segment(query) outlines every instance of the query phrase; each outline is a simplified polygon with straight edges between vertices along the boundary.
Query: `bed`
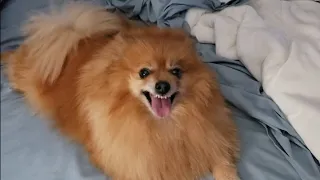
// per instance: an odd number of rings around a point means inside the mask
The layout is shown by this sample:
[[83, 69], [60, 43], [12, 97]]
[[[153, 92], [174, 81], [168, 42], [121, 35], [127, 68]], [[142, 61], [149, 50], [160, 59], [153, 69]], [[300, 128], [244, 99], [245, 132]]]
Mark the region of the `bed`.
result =
[[[249, 71], [250, 67], [243, 61], [242, 56], [236, 58], [227, 56], [219, 51], [220, 44], [214, 41], [206, 41], [198, 37], [192, 24], [201, 24], [201, 15], [205, 12], [221, 12], [228, 9], [246, 6], [251, 6], [246, 0], [150, 0], [146, 1], [138, 0], [91, 0], [104, 6], [108, 9], [120, 11], [130, 17], [148, 23], [154, 23], [162, 27], [182, 27], [194, 37], [197, 49], [204, 62], [208, 64], [217, 73], [222, 92], [233, 113], [234, 119], [239, 129], [241, 148], [240, 160], [238, 164], [239, 174], [242, 180], [320, 180], [320, 167], [319, 160], [298, 132], [292, 125], [286, 113], [275, 102], [265, 90], [264, 82], [260, 80]], [[22, 96], [13, 91], [10, 87], [1, 65], [1, 180], [103, 180], [108, 179], [88, 162], [87, 155], [77, 144], [73, 144], [67, 141], [51, 128], [49, 123], [44, 119], [31, 113], [23, 101]], [[30, 12], [40, 10], [46, 10], [53, 5], [59, 5], [65, 1], [59, 0], [1, 0], [1, 52], [16, 48], [24, 40], [18, 28]], [[203, 180], [212, 180], [212, 177], [203, 177]], [[211, 29], [207, 28], [204, 32], [209, 33]], [[192, 16], [198, 18], [189, 18], [190, 12]]]

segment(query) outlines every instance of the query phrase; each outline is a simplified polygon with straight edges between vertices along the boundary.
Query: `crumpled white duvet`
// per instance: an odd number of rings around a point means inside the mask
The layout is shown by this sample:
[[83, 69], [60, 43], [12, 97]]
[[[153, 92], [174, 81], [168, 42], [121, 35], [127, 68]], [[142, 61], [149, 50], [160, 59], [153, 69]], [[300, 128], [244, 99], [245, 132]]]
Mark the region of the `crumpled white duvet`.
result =
[[304, 141], [307, 146], [319, 161], [320, 159], [320, 4], [314, 0], [251, 0], [250, 4], [234, 7], [230, 7], [218, 12], [213, 13], [200, 9], [189, 9], [185, 18], [191, 29], [191, 34], [196, 37], [198, 41], [206, 43], [216, 43], [216, 53], [221, 56], [232, 59], [240, 59], [257, 80], [261, 82], [265, 92], [274, 100], [285, 114], [290, 122]]

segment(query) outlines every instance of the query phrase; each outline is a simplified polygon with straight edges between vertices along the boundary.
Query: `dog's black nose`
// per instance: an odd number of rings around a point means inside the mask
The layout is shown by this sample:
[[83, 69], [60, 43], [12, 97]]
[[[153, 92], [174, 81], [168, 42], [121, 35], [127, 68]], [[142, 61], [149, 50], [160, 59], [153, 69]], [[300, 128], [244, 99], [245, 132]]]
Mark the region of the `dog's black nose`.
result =
[[161, 94], [159, 95], [164, 95], [170, 91], [170, 84], [168, 82], [164, 81], [158, 81], [155, 85], [155, 89], [156, 93]]

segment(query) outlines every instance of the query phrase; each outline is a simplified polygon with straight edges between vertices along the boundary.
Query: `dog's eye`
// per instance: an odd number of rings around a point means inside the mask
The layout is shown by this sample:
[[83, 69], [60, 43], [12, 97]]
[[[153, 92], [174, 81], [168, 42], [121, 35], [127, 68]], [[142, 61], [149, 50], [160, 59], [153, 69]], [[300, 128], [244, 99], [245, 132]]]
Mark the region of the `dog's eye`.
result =
[[145, 78], [146, 77], [150, 74], [150, 70], [146, 68], [144, 68], [140, 70], [139, 75], [141, 79]]
[[181, 78], [182, 74], [182, 73], [181, 69], [177, 68], [173, 68], [175, 69], [170, 70], [171, 74], [172, 74], [177, 77], [180, 78]]

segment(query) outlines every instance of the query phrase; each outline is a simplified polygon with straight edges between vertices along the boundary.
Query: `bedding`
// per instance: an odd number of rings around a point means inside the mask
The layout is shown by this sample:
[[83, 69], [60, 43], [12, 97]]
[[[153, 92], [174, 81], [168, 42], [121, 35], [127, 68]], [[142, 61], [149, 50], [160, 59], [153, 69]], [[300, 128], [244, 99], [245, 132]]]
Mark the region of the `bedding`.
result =
[[181, 27], [184, 21], [184, 12], [191, 7], [195, 7], [214, 10], [220, 10], [232, 5], [236, 5], [241, 4], [248, 1], [246, 0], [151, 0], [147, 1], [133, 0], [107, 0], [107, 8], [112, 9], [116, 8], [120, 10], [125, 13], [129, 17], [139, 17], [141, 20], [157, 24], [158, 26], [162, 27], [166, 26], [171, 27]]
[[189, 9], [186, 19], [191, 28], [191, 34], [196, 37], [198, 41], [205, 43], [215, 43], [217, 48], [217, 54], [230, 59], [240, 59], [250, 72], [262, 85], [264, 90], [279, 106], [286, 116], [290, 123], [295, 129], [316, 158], [320, 161], [320, 133], [319, 129], [320, 125], [320, 60], [320, 4], [312, 0], [293, 1], [273, 0], [252, 0], [250, 4], [236, 7], [227, 8], [219, 12], [212, 12], [202, 9]]
[[[217, 55], [215, 51], [216, 47], [212, 44], [196, 43], [197, 49], [204, 62], [209, 64], [217, 73], [222, 92], [233, 113], [235, 121], [239, 129], [239, 134], [241, 142], [241, 158], [238, 166], [241, 180], [318, 180], [320, 176], [320, 167], [318, 162], [312, 155], [300, 137], [289, 123], [280, 109], [265, 93], [260, 82], [253, 77], [240, 61], [227, 59]], [[100, 180], [107, 179], [101, 173], [90, 165], [85, 152], [77, 145], [67, 141], [51, 128], [47, 120], [33, 114], [24, 103], [22, 96], [13, 91], [8, 84], [7, 78], [1, 69], [1, 179], [6, 180], [65, 180]], [[163, 26], [177, 27], [182, 26], [187, 30], [191, 29], [183, 22], [185, 10], [194, 7], [216, 10], [220, 10], [233, 5], [238, 5], [246, 1], [210, 0], [182, 0], [178, 2], [173, 0], [147, 1], [134, 0], [110, 1], [100, 0], [96, 2], [109, 8], [116, 8], [131, 17], [138, 17], [143, 20]], [[18, 28], [30, 11], [47, 9], [52, 1], [38, 0], [7, 0], [5, 6], [1, 7], [1, 52], [17, 47], [24, 40]], [[212, 180], [211, 176], [203, 179]], [[54, 1], [59, 4], [64, 1]]]

